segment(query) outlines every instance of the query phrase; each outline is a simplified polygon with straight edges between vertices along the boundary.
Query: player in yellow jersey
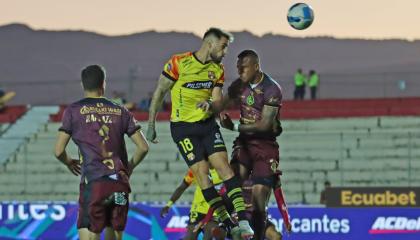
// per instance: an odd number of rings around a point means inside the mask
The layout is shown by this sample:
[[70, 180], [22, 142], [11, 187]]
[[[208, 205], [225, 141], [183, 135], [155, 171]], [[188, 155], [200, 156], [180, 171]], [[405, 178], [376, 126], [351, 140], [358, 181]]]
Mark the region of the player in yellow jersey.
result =
[[[189, 222], [187, 228], [187, 232], [183, 240], [194, 240], [198, 238], [199, 231], [194, 231], [195, 226], [204, 219], [209, 210], [209, 206], [204, 197], [200, 189], [197, 185], [196, 188], [193, 199], [190, 211]], [[191, 185], [196, 185], [196, 181], [194, 175], [190, 169], [184, 177], [182, 182], [173, 193], [170, 198], [170, 200], [161, 210], [161, 217], [165, 217], [171, 207]], [[225, 234], [221, 234], [217, 237], [214, 237], [212, 233], [214, 228], [218, 228], [218, 223], [215, 221], [209, 221], [203, 229], [204, 237], [203, 239], [225, 239]], [[223, 182], [217, 174], [217, 172], [213, 169], [212, 169], [209, 176], [216, 188], [222, 187]]]
[[[196, 178], [198, 184], [202, 190], [204, 198], [215, 211], [225, 225], [234, 235], [239, 232], [243, 238], [253, 237], [253, 231], [246, 218], [245, 207], [239, 179], [234, 174], [229, 164], [226, 147], [213, 113], [202, 102], [211, 99], [219, 102], [222, 98], [222, 90], [224, 82], [224, 69], [221, 62], [225, 55], [229, 44], [233, 39], [232, 35], [220, 29], [210, 28], [204, 35], [200, 49], [194, 52], [176, 54], [166, 63], [153, 96], [149, 112], [149, 124], [147, 134], [147, 140], [157, 144], [155, 125], [157, 113], [167, 92], [171, 92], [172, 109], [170, 126], [172, 137], [184, 159]], [[208, 176], [210, 163], [212, 165], [224, 182], [229, 198], [238, 214], [239, 220], [238, 227], [234, 226], [220, 196], [218, 194]]]

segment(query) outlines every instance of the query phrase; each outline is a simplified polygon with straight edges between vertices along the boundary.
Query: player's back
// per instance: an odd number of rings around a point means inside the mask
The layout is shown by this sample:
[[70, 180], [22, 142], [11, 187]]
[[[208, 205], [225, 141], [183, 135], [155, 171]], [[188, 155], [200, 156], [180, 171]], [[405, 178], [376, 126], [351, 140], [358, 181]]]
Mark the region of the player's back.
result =
[[79, 148], [79, 156], [82, 163], [82, 181], [90, 181], [105, 176], [117, 176], [120, 171], [127, 173], [127, 167], [128, 161], [124, 138], [124, 134], [134, 133], [139, 127], [135, 126], [135, 121], [131, 114], [123, 107], [105, 98], [85, 98], [68, 106], [63, 116], [63, 126], [59, 129], [71, 135], [72, 139]]

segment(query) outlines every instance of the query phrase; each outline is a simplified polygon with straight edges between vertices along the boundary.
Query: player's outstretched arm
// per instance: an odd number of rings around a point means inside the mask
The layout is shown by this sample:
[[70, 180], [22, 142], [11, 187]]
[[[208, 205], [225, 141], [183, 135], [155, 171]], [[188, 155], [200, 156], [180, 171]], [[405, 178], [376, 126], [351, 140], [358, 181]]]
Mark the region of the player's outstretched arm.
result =
[[201, 102], [197, 104], [197, 107], [202, 109], [204, 111], [211, 111], [215, 114], [218, 114], [227, 108], [227, 107], [232, 101], [227, 94], [220, 99], [214, 100], [214, 97], [212, 97], [212, 100], [209, 100]]
[[216, 87], [213, 89], [212, 96], [212, 101], [211, 108], [213, 112], [217, 114], [224, 110], [232, 101], [228, 94], [223, 96], [223, 92], [221, 87]]
[[203, 109], [203, 111], [207, 111], [211, 110], [214, 114], [218, 114], [224, 110], [232, 103], [237, 99], [239, 98], [240, 92], [243, 86], [242, 80], [238, 79], [237, 78], [228, 88], [228, 92], [227, 94], [223, 96], [223, 93], [222, 86], [218, 85], [215, 86], [212, 91], [212, 96], [211, 101], [207, 100], [208, 101], [204, 101], [197, 104], [197, 107]]
[[169, 201], [168, 202], [161, 210], [160, 215], [162, 218], [166, 216], [169, 211], [170, 207], [180, 198], [185, 191], [190, 185], [184, 179], [182, 182], [176, 189], [172, 194]]
[[136, 146], [136, 148], [133, 157], [129, 163], [129, 174], [131, 175], [132, 172], [135, 167], [144, 159], [147, 154], [149, 150], [149, 146], [141, 130], [140, 130], [138, 131], [137, 131], [130, 137], [133, 142]]
[[71, 159], [68, 155], [65, 149], [70, 139], [70, 135], [62, 131], [59, 131], [56, 142], [55, 149], [54, 154], [55, 152], [55, 157], [68, 167], [68, 168], [73, 174], [77, 176], [81, 174], [80, 162], [79, 160]]
[[158, 84], [154, 92], [149, 110], [149, 113], [148, 128], [146, 136], [147, 140], [148, 140], [154, 143], [157, 143], [156, 135], [155, 124], [157, 113], [161, 106], [163, 101], [166, 94], [173, 86], [175, 82], [161, 74], [159, 78]]

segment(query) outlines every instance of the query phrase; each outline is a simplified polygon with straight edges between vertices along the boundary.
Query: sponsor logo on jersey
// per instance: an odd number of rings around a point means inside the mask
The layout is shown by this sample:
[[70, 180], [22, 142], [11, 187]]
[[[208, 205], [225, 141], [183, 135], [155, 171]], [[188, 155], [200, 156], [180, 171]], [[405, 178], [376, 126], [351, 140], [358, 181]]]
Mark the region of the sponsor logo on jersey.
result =
[[370, 230], [369, 231], [370, 234], [397, 234], [416, 233], [420, 233], [420, 216], [416, 219], [411, 219], [406, 217], [396, 216], [391, 216], [385, 217], [381, 216], [377, 217]]
[[190, 89], [211, 89], [213, 86], [213, 82], [211, 81], [197, 81], [193, 82], [188, 82], [184, 84], [183, 83], [183, 87]]

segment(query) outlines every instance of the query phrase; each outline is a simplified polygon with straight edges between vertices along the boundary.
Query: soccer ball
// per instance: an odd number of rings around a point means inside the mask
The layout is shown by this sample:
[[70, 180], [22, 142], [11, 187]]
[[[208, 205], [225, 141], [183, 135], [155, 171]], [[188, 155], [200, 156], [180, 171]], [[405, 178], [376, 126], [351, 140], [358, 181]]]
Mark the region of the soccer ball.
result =
[[289, 23], [294, 29], [301, 30], [308, 28], [312, 23], [314, 19], [314, 14], [312, 8], [308, 5], [304, 3], [297, 3], [290, 7], [290, 8], [288, 12], [287, 19]]

